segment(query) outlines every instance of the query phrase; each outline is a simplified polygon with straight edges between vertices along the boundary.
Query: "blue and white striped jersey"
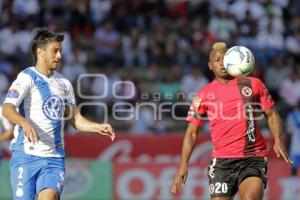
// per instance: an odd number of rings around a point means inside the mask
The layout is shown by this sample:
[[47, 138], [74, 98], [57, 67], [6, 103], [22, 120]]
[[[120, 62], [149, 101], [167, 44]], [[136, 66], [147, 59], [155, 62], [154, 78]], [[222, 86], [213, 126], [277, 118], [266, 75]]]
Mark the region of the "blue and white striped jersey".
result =
[[64, 123], [64, 111], [66, 105], [75, 105], [75, 100], [73, 88], [70, 82], [62, 75], [56, 72], [50, 77], [45, 76], [39, 72], [33, 67], [29, 67], [19, 73], [16, 80], [12, 84], [8, 92], [4, 103], [8, 103], [12, 104], [17, 108], [19, 108], [19, 113], [29, 121], [39, 136], [39, 142], [34, 145], [25, 136], [21, 127], [17, 125], [14, 129], [14, 138], [11, 143], [10, 147], [12, 151], [20, 151], [32, 155], [43, 157], [64, 157], [65, 153], [64, 148], [64, 135], [63, 131]]

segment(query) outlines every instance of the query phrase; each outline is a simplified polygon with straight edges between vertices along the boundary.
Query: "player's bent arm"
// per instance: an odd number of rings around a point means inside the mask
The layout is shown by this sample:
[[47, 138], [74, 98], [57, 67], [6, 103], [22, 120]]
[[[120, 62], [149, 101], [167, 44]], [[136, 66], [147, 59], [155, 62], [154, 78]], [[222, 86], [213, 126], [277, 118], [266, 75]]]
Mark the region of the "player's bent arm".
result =
[[113, 141], [115, 136], [115, 135], [112, 128], [110, 124], [104, 124], [93, 122], [89, 120], [82, 116], [78, 110], [77, 106], [74, 105], [69, 108], [70, 110], [71, 122], [74, 128], [75, 128], [81, 132], [89, 132], [98, 133], [102, 135], [106, 135], [110, 137]]
[[291, 163], [293, 162], [289, 158], [283, 143], [282, 142], [282, 137], [281, 139], [282, 133], [282, 121], [275, 107], [274, 106], [264, 111], [266, 115], [268, 125], [273, 136], [275, 141], [274, 143], [274, 147], [273, 148], [278, 157], [282, 156], [286, 162]]
[[22, 127], [24, 131], [25, 136], [29, 139], [28, 140], [34, 144], [38, 142], [39, 138], [36, 132], [29, 122], [28, 121], [28, 120], [21, 116], [17, 111], [14, 105], [9, 103], [5, 103], [3, 106], [2, 111], [2, 115], [11, 122], [11, 123], [16, 124]]
[[188, 173], [187, 166], [191, 155], [195, 146], [197, 139], [198, 132], [199, 128], [198, 126], [192, 123], [189, 123], [184, 137], [182, 149], [180, 166], [179, 167], [173, 182], [173, 185], [171, 190], [173, 194], [177, 193], [177, 191], [180, 191], [182, 187], [185, 183], [187, 179]]
[[282, 131], [282, 121], [275, 107], [274, 106], [269, 109], [265, 110], [265, 112], [267, 120], [268, 125], [275, 140], [275, 142], [277, 141], [281, 141]]
[[186, 131], [183, 142], [181, 157], [181, 165], [187, 165], [196, 143], [199, 129], [199, 126], [193, 123], [189, 123], [187, 128]]
[[2, 111], [2, 115], [11, 122], [11, 123], [16, 124], [21, 126], [23, 122], [27, 120], [19, 114], [16, 109], [14, 105], [9, 103], [5, 103], [3, 106]]
[[13, 139], [13, 129], [8, 129], [10, 130], [7, 130], [1, 134], [0, 135], [0, 143], [7, 140], [9, 141]]

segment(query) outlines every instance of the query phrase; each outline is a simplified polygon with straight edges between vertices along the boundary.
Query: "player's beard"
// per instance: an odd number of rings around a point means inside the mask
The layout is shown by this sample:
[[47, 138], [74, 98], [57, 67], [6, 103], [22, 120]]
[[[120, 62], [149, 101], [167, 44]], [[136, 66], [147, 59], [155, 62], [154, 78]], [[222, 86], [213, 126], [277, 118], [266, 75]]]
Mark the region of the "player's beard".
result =
[[60, 68], [61, 64], [60, 60], [59, 62], [53, 62], [51, 68], [51, 70], [56, 70]]

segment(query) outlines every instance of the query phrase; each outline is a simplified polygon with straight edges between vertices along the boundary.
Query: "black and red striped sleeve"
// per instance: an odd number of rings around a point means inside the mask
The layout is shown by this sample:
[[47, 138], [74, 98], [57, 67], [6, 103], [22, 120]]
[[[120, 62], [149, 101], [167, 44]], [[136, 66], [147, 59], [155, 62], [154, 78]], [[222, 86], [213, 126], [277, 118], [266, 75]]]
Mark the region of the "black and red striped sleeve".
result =
[[271, 95], [266, 87], [263, 82], [259, 79], [255, 79], [255, 84], [254, 84], [256, 89], [257, 89], [259, 97], [260, 102], [263, 109], [264, 110], [266, 110], [272, 107], [275, 103], [271, 96]]
[[207, 115], [206, 114], [206, 108], [203, 97], [203, 93], [201, 92], [199, 92], [195, 97], [189, 109], [188, 114], [186, 120], [196, 125], [200, 126], [203, 124], [204, 120], [204, 119]]

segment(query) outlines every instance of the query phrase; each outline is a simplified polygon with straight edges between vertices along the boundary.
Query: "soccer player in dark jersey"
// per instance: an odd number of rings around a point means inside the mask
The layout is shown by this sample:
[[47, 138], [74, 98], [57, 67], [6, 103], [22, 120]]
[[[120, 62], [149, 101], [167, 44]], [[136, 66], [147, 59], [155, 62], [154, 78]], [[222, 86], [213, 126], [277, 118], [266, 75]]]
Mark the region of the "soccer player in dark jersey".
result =
[[268, 91], [264, 85], [258, 78], [250, 77], [245, 77], [235, 78], [226, 73], [223, 64], [223, 60], [224, 54], [227, 48], [225, 43], [218, 42], [214, 44], [210, 53], [208, 62], [209, 68], [214, 74], [214, 80], [196, 94], [187, 116], [188, 125], [183, 142], [181, 161], [172, 186], [172, 193], [179, 192], [186, 181], [188, 173], [188, 162], [196, 142], [199, 127], [202, 125], [204, 119], [208, 119], [210, 123], [211, 136], [213, 145], [212, 159], [208, 168], [209, 188], [209, 192], [213, 200], [231, 200], [238, 191], [241, 199], [253, 199], [257, 200], [263, 198], [263, 191], [267, 181], [267, 160], [266, 155], [267, 151], [265, 141], [259, 129], [257, 119], [259, 116], [259, 109], [266, 115], [268, 125], [275, 140], [273, 148], [278, 157], [282, 157], [288, 163], [292, 163], [287, 154], [284, 146], [281, 140], [282, 128], [282, 123], [279, 115], [275, 108], [274, 103]]

